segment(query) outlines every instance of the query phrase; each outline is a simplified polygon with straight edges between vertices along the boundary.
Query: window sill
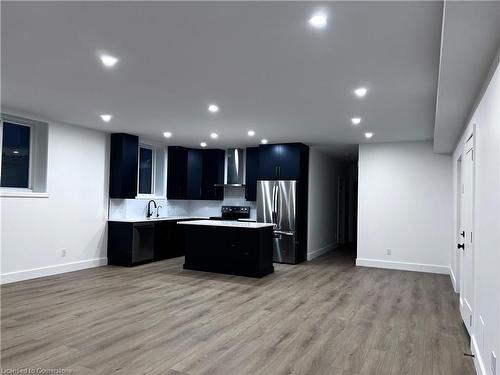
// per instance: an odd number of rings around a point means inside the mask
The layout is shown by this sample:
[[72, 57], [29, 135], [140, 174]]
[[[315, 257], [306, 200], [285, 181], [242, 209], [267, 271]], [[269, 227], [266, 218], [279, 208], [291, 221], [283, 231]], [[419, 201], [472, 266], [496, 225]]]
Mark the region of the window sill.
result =
[[27, 190], [15, 191], [17, 190], [6, 190], [2, 189], [1, 191], [0, 189], [0, 197], [24, 198], [49, 198], [50, 196], [48, 193], [36, 192], [31, 191]]

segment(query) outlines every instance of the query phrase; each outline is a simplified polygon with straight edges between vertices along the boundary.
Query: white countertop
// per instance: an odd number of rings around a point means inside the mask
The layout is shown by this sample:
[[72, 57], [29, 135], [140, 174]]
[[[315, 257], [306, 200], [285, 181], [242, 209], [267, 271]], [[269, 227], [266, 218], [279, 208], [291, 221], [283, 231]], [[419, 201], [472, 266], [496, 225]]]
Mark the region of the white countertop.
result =
[[214, 220], [213, 220], [196, 220], [192, 221], [181, 222], [177, 225], [183, 224], [181, 225], [197, 225], [208, 226], [227, 227], [244, 228], [257, 229], [267, 227], [273, 227], [274, 224], [270, 223], [245, 222], [241, 221]]
[[136, 223], [161, 221], [188, 220], [193, 220], [201, 221], [204, 219], [209, 219], [209, 217], [201, 217], [195, 216], [197, 217], [187, 216], [168, 216], [166, 217], [154, 217], [147, 219], [149, 218], [138, 218], [116, 219], [108, 219], [109, 222], [119, 222]]

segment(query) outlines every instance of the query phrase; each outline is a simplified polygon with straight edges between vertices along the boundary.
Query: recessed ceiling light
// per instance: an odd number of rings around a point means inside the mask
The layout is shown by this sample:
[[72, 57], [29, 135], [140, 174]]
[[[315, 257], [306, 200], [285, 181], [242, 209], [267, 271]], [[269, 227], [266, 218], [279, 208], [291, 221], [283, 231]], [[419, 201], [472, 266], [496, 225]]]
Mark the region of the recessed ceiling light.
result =
[[373, 133], [369, 132], [366, 132], [365, 135], [365, 137], [369, 139], [373, 137]]
[[247, 132], [248, 136], [253, 137], [255, 135], [255, 131], [254, 130], [250, 130]]
[[268, 142], [268, 140], [266, 139], [262, 139], [261, 142], [263, 144], [267, 144]]
[[351, 118], [351, 121], [353, 125], [359, 125], [361, 121], [361, 118], [357, 117], [353, 117], [355, 118]]
[[327, 24], [327, 16], [323, 13], [316, 13], [318, 14], [314, 14], [309, 20], [309, 23], [312, 27], [317, 28], [324, 28]]
[[355, 89], [354, 92], [355, 93], [357, 97], [363, 97], [365, 96], [367, 92], [367, 88], [363, 87], [362, 87]]
[[19, 154], [19, 151], [17, 150], [13, 150], [12, 153], [15, 154]]
[[214, 113], [218, 112], [219, 111], [219, 107], [217, 105], [213, 104], [209, 105], [208, 108], [209, 112]]
[[172, 134], [171, 132], [165, 132], [163, 133], [164, 137], [169, 138], [173, 135]]
[[115, 66], [118, 61], [119, 61], [118, 58], [108, 55], [101, 55], [100, 57], [102, 64], [106, 67], [111, 67]]
[[201, 142], [200, 145], [202, 147], [206, 147], [207, 145], [207, 143], [205, 142]]
[[211, 133], [210, 136], [212, 139], [217, 139], [218, 138], [218, 134], [216, 133]]
[[105, 122], [109, 122], [112, 118], [112, 115], [107, 114], [104, 114], [100, 115], [101, 119]]

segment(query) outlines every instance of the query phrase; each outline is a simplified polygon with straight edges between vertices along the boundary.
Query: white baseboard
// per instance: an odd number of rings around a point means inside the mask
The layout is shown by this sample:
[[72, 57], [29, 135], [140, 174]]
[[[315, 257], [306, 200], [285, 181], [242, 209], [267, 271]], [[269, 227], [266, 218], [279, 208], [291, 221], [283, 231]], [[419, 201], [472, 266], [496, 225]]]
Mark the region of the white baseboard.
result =
[[90, 268], [106, 265], [107, 263], [107, 258], [97, 258], [93, 259], [80, 261], [44, 267], [37, 268], [6, 273], [0, 275], [0, 283], [5, 284], [25, 280], [64, 273], [69, 272]]
[[434, 265], [430, 264], [412, 263], [405, 262], [387, 261], [382, 260], [361, 258], [356, 258], [356, 265], [358, 266], [369, 267], [391, 269], [411, 271], [433, 273], [442, 274], [449, 274], [450, 270], [449, 266]]
[[307, 260], [309, 261], [324, 254], [333, 250], [338, 247], [338, 243], [331, 243], [321, 248], [313, 250], [308, 250], [307, 255]]
[[479, 350], [477, 344], [477, 340], [476, 342], [475, 336], [471, 336], [471, 350], [473, 355], [474, 353], [474, 364], [476, 371], [477, 375], [487, 375], [488, 373], [485, 366]]
[[449, 270], [450, 277], [455, 293], [458, 293], [459, 291], [457, 287], [457, 284], [456, 277], [453, 271], [452, 267], [450, 267]]

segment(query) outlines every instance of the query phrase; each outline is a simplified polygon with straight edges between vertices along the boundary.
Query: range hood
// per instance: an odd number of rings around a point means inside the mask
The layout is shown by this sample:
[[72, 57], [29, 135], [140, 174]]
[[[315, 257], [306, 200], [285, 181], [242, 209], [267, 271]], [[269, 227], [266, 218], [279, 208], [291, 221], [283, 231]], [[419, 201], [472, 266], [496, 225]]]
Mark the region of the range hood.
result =
[[217, 184], [214, 186], [244, 186], [245, 180], [245, 150], [241, 148], [231, 148], [226, 150], [225, 165], [225, 169], [224, 184]]

